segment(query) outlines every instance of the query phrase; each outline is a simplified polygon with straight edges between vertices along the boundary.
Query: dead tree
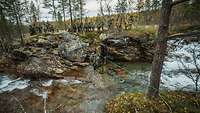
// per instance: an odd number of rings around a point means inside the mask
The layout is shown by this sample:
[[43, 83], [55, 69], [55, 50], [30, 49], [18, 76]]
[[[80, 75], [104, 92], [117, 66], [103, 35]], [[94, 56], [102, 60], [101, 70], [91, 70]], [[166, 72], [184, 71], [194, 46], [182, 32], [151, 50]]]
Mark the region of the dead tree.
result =
[[[188, 53], [191, 55], [191, 58], [189, 57], [190, 62], [188, 63], [191, 65], [186, 65], [184, 61], [183, 62], [183, 58], [179, 56], [179, 57], [176, 59], [180, 62], [181, 66], [179, 66], [179, 70], [181, 70], [181, 74], [182, 73], [187, 77], [192, 80], [195, 85], [195, 91], [196, 91], [200, 90], [198, 88], [199, 86], [198, 85], [200, 78], [200, 65], [198, 63], [200, 56], [200, 51], [198, 45], [193, 44], [193, 47], [191, 47], [187, 48]], [[192, 66], [193, 68], [190, 67]]]

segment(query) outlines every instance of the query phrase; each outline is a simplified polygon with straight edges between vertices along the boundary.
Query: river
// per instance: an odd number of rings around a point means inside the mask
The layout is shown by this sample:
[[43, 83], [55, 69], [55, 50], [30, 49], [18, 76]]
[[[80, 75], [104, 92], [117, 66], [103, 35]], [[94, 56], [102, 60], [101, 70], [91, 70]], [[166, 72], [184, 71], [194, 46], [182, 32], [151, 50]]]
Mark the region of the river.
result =
[[[151, 68], [151, 64], [145, 63], [137, 63], [115, 62], [109, 61], [107, 65], [99, 68], [98, 70], [94, 70], [92, 66], [88, 66], [78, 73], [85, 76], [81, 79], [67, 78], [59, 80], [34, 80], [19, 78], [15, 78], [15, 76], [3, 74], [0, 74], [0, 112], [13, 113], [17, 113], [21, 112], [28, 113], [103, 113], [104, 109], [105, 103], [114, 97], [114, 96], [123, 94], [127, 92], [145, 92], [148, 86]], [[191, 47], [191, 45], [186, 45], [176, 50], [172, 51], [166, 59], [163, 72], [161, 80], [161, 90], [188, 90], [193, 91], [194, 85], [191, 79], [190, 79], [182, 73], [176, 73], [180, 68], [180, 64], [177, 62], [179, 61], [170, 55], [182, 56], [186, 55], [190, 57], [189, 53], [186, 51], [187, 47]], [[195, 47], [199, 47], [198, 43]], [[191, 61], [189, 66], [191, 67]]]

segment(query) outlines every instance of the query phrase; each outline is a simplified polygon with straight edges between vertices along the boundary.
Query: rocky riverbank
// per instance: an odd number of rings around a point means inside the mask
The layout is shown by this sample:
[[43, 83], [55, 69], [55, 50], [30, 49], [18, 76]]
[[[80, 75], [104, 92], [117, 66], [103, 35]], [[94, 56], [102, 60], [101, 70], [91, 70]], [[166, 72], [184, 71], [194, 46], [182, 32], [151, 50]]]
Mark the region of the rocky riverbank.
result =
[[[62, 78], [68, 76], [73, 76], [77, 77], [82, 76], [77, 73], [83, 68], [89, 65], [88, 60], [91, 57], [92, 53], [95, 53], [101, 56], [102, 48], [98, 54], [97, 49], [101, 46], [97, 44], [94, 46], [89, 46], [95, 44], [89, 44], [82, 41], [80, 37], [71, 34], [67, 32], [62, 32], [64, 33], [59, 33], [43, 35], [37, 35], [31, 36], [25, 39], [25, 44], [22, 46], [18, 44], [14, 44], [14, 48], [11, 53], [1, 56], [0, 69], [1, 72], [9, 72], [13, 73], [18, 76], [22, 76], [26, 78], [31, 78], [35, 79], [40, 78], [53, 78], [57, 79]], [[105, 46], [106, 56], [111, 60], [137, 62], [150, 62], [152, 61], [154, 46], [153, 40], [148, 37], [148, 35], [141, 35], [143, 36], [132, 35], [130, 36], [121, 34], [123, 35], [109, 34], [104, 34], [100, 35], [100, 41], [96, 40], [94, 43], [99, 42]], [[93, 60], [99, 60], [99, 59], [93, 56]], [[98, 56], [96, 57], [102, 57]]]
[[102, 38], [105, 39], [101, 42], [105, 45], [106, 49], [108, 58], [112, 59], [110, 60], [120, 61], [137, 62], [152, 62], [154, 49], [154, 42], [152, 38], [150, 38], [148, 34], [138, 35], [119, 34], [118, 34], [113, 34], [109, 35], [106, 35]]
[[42, 35], [37, 35], [26, 38], [24, 46], [20, 46], [16, 44], [14, 49], [13, 49], [11, 53], [4, 55], [1, 56], [0, 69], [1, 72], [10, 72], [16, 74], [16, 75], [31, 78], [62, 78], [68, 76], [80, 76], [75, 72], [79, 72], [80, 68], [90, 65], [85, 61], [88, 44], [83, 42], [79, 40], [79, 37], [72, 35], [68, 33], [58, 33], [56, 34], [51, 34], [46, 36]]

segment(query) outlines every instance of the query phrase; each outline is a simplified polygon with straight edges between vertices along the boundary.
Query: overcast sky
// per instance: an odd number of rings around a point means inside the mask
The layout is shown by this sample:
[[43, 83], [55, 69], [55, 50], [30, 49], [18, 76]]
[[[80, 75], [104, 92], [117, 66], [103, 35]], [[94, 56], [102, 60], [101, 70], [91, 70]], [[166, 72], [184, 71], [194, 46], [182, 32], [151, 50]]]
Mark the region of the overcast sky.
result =
[[[99, 8], [99, 6], [96, 0], [85, 0], [86, 2], [86, 3], [85, 7], [84, 7], [86, 11], [85, 14], [87, 16], [96, 16], [98, 12]], [[42, 4], [40, 5], [41, 11], [41, 16], [42, 20], [48, 20], [46, 19], [51, 20], [52, 19], [52, 15], [50, 14], [48, 14], [48, 9], [44, 9], [43, 6], [43, 4]], [[110, 4], [114, 5], [117, 1], [118, 0], [112, 0], [114, 1]], [[43, 0], [38, 0], [41, 2], [39, 3], [43, 3]], [[36, 0], [32, 0], [34, 1]]]
[[86, 6], [85, 4], [86, 14], [88, 16], [96, 16], [98, 11], [98, 4], [96, 0], [86, 0]]

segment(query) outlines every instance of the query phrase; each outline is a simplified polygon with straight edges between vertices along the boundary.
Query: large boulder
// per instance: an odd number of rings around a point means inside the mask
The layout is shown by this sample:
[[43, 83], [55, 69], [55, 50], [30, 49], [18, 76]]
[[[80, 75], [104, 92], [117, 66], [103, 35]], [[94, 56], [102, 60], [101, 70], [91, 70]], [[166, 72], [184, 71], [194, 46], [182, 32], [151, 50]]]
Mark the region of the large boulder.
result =
[[105, 45], [107, 53], [109, 59], [113, 60], [124, 61], [138, 62], [139, 61], [151, 62], [153, 58], [154, 48], [154, 41], [145, 36], [141, 37], [137, 37], [124, 35], [117, 36], [113, 35], [106, 38], [102, 41], [103, 45]]
[[88, 44], [83, 42], [78, 39], [80, 38], [74, 35], [72, 35], [68, 33], [64, 33], [62, 34], [63, 36], [65, 41], [61, 43], [58, 47], [60, 54], [66, 58], [67, 59], [71, 61], [82, 62], [84, 61], [86, 56], [87, 56], [85, 51], [84, 51], [88, 45]]
[[88, 44], [81, 41], [78, 36], [73, 35], [67, 32], [63, 32], [63, 33], [52, 34], [47, 36], [33, 36], [29, 38], [26, 42], [26, 47], [22, 50], [28, 52], [32, 55], [40, 56], [46, 54], [46, 53], [56, 55], [58, 56], [59, 55], [62, 57], [67, 59], [68, 60], [78, 62], [82, 62], [84, 61], [87, 54], [85, 50], [88, 45]]

